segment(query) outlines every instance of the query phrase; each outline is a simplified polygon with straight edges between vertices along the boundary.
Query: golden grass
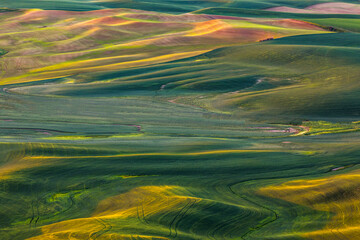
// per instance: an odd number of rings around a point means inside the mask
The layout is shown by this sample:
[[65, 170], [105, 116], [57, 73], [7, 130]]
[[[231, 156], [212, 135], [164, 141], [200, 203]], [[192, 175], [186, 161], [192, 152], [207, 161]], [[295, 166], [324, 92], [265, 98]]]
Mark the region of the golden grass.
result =
[[[51, 161], [48, 159], [40, 157], [38, 158], [32, 158], [28, 156], [26, 156], [25, 152], [25, 148], [21, 149], [19, 149], [16, 154], [16, 155], [9, 157], [8, 161], [6, 162], [2, 165], [0, 165], [0, 179], [2, 180], [11, 178], [13, 174], [19, 171], [20, 171], [37, 167], [47, 165], [54, 164], [54, 161]], [[27, 148], [30, 149], [32, 148], [33, 144], [26, 144]], [[35, 145], [46, 145], [44, 144], [38, 143]], [[51, 146], [53, 144], [46, 144], [47, 146]]]
[[69, 69], [87, 67], [93, 65], [101, 65], [109, 61], [116, 61], [120, 60], [124, 58], [130, 58], [143, 57], [147, 55], [143, 54], [140, 53], [138, 54], [124, 55], [108, 57], [103, 57], [99, 58], [91, 59], [76, 61], [71, 61], [62, 63], [36, 70], [33, 72], [40, 71], [49, 71], [63, 69]]
[[306, 126], [301, 125], [299, 126], [302, 130], [303, 131], [299, 131], [299, 132], [292, 135], [290, 136], [299, 136], [304, 135], [309, 133], [310, 129], [310, 128]]
[[[152, 64], [175, 60], [179, 59], [198, 55], [213, 50], [211, 49], [207, 50], [194, 51], [177, 53], [166, 54], [158, 56], [142, 59], [111, 64], [100, 66], [87, 67], [86, 65], [80, 65], [78, 69], [78, 64], [75, 64], [74, 68], [70, 70], [63, 70], [63, 67], [55, 65], [31, 71], [35, 73], [40, 72], [52, 71], [56, 73], [56, 71], [64, 71], [70, 73], [81, 71], [90, 71], [113, 70], [119, 67], [125, 68], [145, 65], [152, 63]], [[98, 59], [94, 59], [90, 61], [92, 63]], [[98, 60], [102, 60], [105, 58], [101, 58]], [[89, 60], [85, 60], [85, 63], [89, 61]]]
[[308, 180], [299, 180], [287, 182], [277, 186], [267, 186], [259, 190], [261, 194], [275, 198], [279, 198], [294, 203], [307, 206], [317, 210], [330, 212], [336, 214], [331, 219], [324, 229], [311, 232], [302, 233], [303, 236], [315, 240], [350, 239], [359, 239], [360, 233], [360, 169], [352, 172], [320, 179]]
[[[103, 71], [110, 71], [125, 68], [144, 66], [198, 55], [219, 47], [254, 42], [267, 37], [279, 37], [302, 34], [327, 33], [322, 31], [279, 26], [275, 26], [271, 23], [252, 20], [230, 20], [216, 19], [205, 21], [203, 17], [194, 14], [195, 22], [179, 21], [175, 24], [167, 19], [173, 15], [163, 16], [165, 20], [156, 22], [143, 20], [141, 16], [135, 19], [126, 18], [126, 15], [131, 14], [132, 10], [93, 11], [78, 15], [72, 12], [54, 12], [43, 10], [29, 10], [20, 12], [17, 16], [11, 18], [3, 19], [3, 27], [0, 27], [0, 34], [7, 42], [9, 53], [1, 58], [4, 64], [3, 75], [0, 84], [13, 84], [67, 77], [75, 74]], [[170, 51], [166, 53], [156, 49], [150, 54], [134, 54], [129, 57], [129, 51], [121, 51], [131, 48], [139, 48], [137, 53], [144, 52], [141, 48], [154, 44], [161, 50], [163, 46]], [[140, 27], [145, 28], [144, 22], [148, 22], [148, 28], [143, 35], [138, 33]], [[40, 22], [22, 26], [22, 21], [31, 21], [37, 18]], [[90, 53], [90, 59], [75, 60], [76, 58]], [[217, 31], [225, 31], [224, 36], [221, 40], [217, 35]], [[144, 14], [145, 20], [148, 13], [135, 13], [139, 15]], [[43, 25], [47, 27], [40, 27], [36, 24]], [[158, 31], [163, 28], [167, 31]]]
[[120, 217], [124, 218], [131, 217], [137, 217], [138, 211], [138, 206], [143, 205], [144, 209], [146, 209], [145, 216], [149, 216], [168, 209], [171, 209], [190, 198], [190, 197], [175, 195], [172, 191], [181, 188], [173, 186], [146, 186], [142, 187], [136, 188], [127, 193], [112, 197], [104, 200], [100, 202], [98, 206], [93, 215], [95, 217], [117, 218]]
[[[207, 52], [213, 49], [206, 49], [208, 50], [203, 50], [186, 52], [166, 54], [158, 56], [136, 60], [109, 64], [103, 65], [89, 66], [86, 63], [93, 65], [97, 61], [96, 59], [88, 61], [75, 63], [73, 68], [68, 69], [72, 64], [65, 64], [66, 68], [65, 70], [63, 64], [55, 65], [51, 66], [33, 70], [28, 74], [15, 77], [5, 78], [0, 81], [0, 84], [9, 84], [22, 83], [36, 81], [46, 80], [48, 79], [65, 77], [79, 73], [88, 72], [107, 71], [133, 67], [145, 66], [151, 64], [163, 63], [166, 62], [199, 55]], [[102, 58], [98, 61], [102, 61]]]
[[251, 153], [280, 153], [282, 152], [299, 154], [306, 155], [313, 155], [319, 152], [313, 151], [291, 150], [282, 149], [278, 150], [272, 149], [231, 149], [229, 150], [222, 150], [202, 151], [198, 152], [178, 153], [155, 152], [147, 153], [129, 153], [110, 155], [106, 155], [84, 156], [30, 156], [25, 158], [38, 159], [73, 159], [100, 158], [113, 158], [126, 157], [149, 156], [191, 156], [212, 155], [216, 154]]
[[87, 140], [95, 140], [101, 138], [126, 138], [141, 137], [145, 135], [142, 133], [133, 133], [131, 134], [125, 134], [119, 135], [121, 134], [114, 135], [97, 137], [91, 136], [59, 136], [45, 137], [41, 139], [48, 140]]
[[345, 123], [335, 123], [324, 121], [307, 121], [302, 123], [305, 126], [299, 126], [308, 130], [304, 134], [311, 135], [321, 135], [326, 134], [345, 133], [358, 131], [360, 130], [360, 126], [359, 122]]
[[222, 29], [227, 28], [231, 28], [232, 26], [218, 19], [216, 19], [208, 21], [204, 22], [197, 23], [193, 24], [195, 25], [194, 29], [190, 30], [185, 36], [199, 36], [208, 34], [213, 33]]
[[27, 169], [32, 168], [39, 166], [46, 164], [45, 163], [42, 158], [35, 159], [23, 158], [19, 158], [21, 159], [16, 159], [9, 162], [1, 166], [0, 167], [0, 179], [7, 179], [11, 178], [11, 175], [16, 172], [19, 171]]
[[92, 216], [87, 218], [81, 218], [59, 222], [42, 227], [42, 235], [30, 238], [30, 240], [51, 239], [57, 240], [66, 239], [130, 239], [159, 239], [169, 239], [165, 237], [141, 235], [122, 234], [107, 232], [98, 237], [98, 233], [111, 226], [111, 220], [124, 220], [129, 219], [138, 220], [138, 225], [141, 226], [140, 218], [145, 220], [151, 216], [171, 210], [181, 208], [190, 200], [200, 200], [200, 199], [192, 197], [178, 195], [174, 192], [186, 192], [183, 188], [175, 186], [146, 186], [136, 188], [128, 192], [108, 198], [100, 202], [97, 207]]

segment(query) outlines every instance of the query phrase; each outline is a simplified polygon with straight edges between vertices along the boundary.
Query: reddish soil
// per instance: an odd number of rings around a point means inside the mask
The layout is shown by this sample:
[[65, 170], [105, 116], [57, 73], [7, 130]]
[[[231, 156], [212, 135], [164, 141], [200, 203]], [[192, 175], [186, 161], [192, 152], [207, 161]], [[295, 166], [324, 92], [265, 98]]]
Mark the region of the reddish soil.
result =
[[307, 29], [308, 30], [323, 30], [323, 29], [317, 26], [307, 22], [299, 20], [291, 19], [282, 19], [280, 20], [266, 21], [262, 23], [274, 26], [276, 26], [288, 28]]
[[360, 4], [354, 4], [339, 2], [333, 2], [331, 3], [323, 3], [310, 6], [304, 9], [301, 9], [288, 7], [282, 6], [284, 7], [277, 7], [266, 9], [269, 11], [281, 12], [302, 13], [308, 13], [329, 14], [360, 14]]

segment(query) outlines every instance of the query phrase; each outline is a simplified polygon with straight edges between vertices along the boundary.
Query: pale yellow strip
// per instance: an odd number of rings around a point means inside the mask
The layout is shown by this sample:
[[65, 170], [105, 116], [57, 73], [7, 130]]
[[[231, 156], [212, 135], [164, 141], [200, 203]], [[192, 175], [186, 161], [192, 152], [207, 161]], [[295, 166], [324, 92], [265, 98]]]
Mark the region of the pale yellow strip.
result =
[[[106, 158], [125, 157], [148, 156], [193, 156], [210, 155], [219, 154], [242, 153], [279, 153], [283, 152], [303, 154], [308, 155], [308, 151], [286, 150], [252, 150], [247, 149], [243, 150], [220, 150], [206, 151], [186, 153], [164, 153], [160, 152], [152, 153], [135, 153], [125, 154], [127, 153], [121, 154], [112, 155], [90, 156], [31, 156], [26, 158], [37, 159], [70, 159], [77, 158], [75, 159], [88, 158]], [[315, 153], [317, 152], [312, 152]]]

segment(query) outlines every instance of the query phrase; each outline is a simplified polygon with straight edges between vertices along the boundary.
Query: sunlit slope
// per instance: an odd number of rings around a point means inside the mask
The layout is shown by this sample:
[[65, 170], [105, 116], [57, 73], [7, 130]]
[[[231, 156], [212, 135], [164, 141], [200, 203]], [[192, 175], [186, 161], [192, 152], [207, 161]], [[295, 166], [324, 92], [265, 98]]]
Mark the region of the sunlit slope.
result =
[[[356, 187], [357, 183], [356, 174], [358, 167], [354, 164], [341, 162], [346, 158], [351, 159], [356, 163], [356, 159], [359, 153], [357, 144], [345, 144], [341, 146], [341, 139], [344, 135], [337, 135], [339, 140], [337, 144], [333, 144], [336, 136], [320, 137], [324, 140], [326, 139], [332, 142], [326, 150], [330, 151], [322, 156], [316, 156], [313, 158], [314, 170], [322, 160], [330, 163], [334, 161], [342, 164], [338, 165], [333, 165], [332, 169], [325, 170], [320, 174], [311, 174], [307, 168], [302, 171], [298, 171], [299, 175], [294, 175], [290, 178], [273, 176], [274, 177], [262, 177], [250, 179], [247, 181], [231, 185], [231, 189], [236, 193], [273, 210], [278, 219], [260, 229], [253, 230], [246, 239], [341, 239], [346, 237], [356, 239], [359, 232], [356, 228], [358, 220], [356, 196], [357, 192]], [[320, 138], [312, 138], [312, 143], [316, 143]]]
[[358, 21], [360, 17], [352, 12], [339, 12], [340, 7], [331, 12], [322, 9], [308, 13], [275, 12], [267, 9], [284, 6], [298, 9], [317, 8], [322, 1], [145, 1], [5, 1], [0, 4], [12, 7], [54, 9], [0, 10], [0, 115], [0, 240], [47, 239], [117, 239], [246, 240], [357, 239], [359, 234], [358, 217], [360, 101], [360, 53]]
[[[259, 199], [254, 193], [260, 187], [268, 184], [269, 178], [278, 183], [281, 178], [322, 174], [339, 167], [352, 167], [358, 160], [357, 144], [348, 144], [356, 135], [341, 135], [330, 137], [320, 137], [310, 142], [306, 139], [298, 139], [285, 132], [269, 132], [269, 136], [260, 138], [255, 136], [231, 137], [230, 132], [226, 131], [226, 125], [237, 123], [255, 132], [275, 130], [269, 127], [246, 124], [235, 121], [212, 118], [213, 124], [221, 125], [222, 137], [201, 136], [199, 126], [196, 133], [186, 135], [179, 130], [177, 135], [171, 135], [160, 132], [154, 136], [154, 129], [161, 130], [162, 126], [143, 127], [144, 135], [135, 137], [125, 136], [115, 141], [102, 133], [90, 139], [67, 139], [41, 138], [37, 132], [25, 134], [41, 141], [37, 143], [2, 143], [3, 148], [2, 155], [7, 154], [7, 164], [2, 166], [1, 170], [11, 165], [19, 167], [7, 173], [7, 177], [0, 180], [2, 188], [1, 194], [3, 203], [12, 207], [0, 213], [8, 224], [1, 229], [4, 239], [46, 238], [65, 239], [71, 236], [75, 239], [97, 238], [102, 239], [130, 239], [137, 236], [141, 239], [172, 239], [176, 238], [185, 239], [273, 239], [288, 234], [293, 240], [297, 236], [302, 237], [294, 227], [314, 231], [324, 228], [332, 214], [322, 210], [275, 202], [269, 203], [267, 199]], [[194, 124], [204, 125], [210, 120], [199, 116], [198, 123], [194, 120]], [[107, 129], [99, 123], [92, 123], [92, 129]], [[173, 125], [172, 119], [164, 120], [163, 125]], [[81, 114], [72, 117], [72, 121], [81, 120]], [[300, 212], [298, 216], [290, 213], [292, 208]], [[315, 224], [309, 220], [309, 216], [319, 220]], [[26, 169], [16, 164], [20, 162], [26, 163]], [[2, 141], [13, 141], [2, 136]], [[17, 141], [26, 141], [19, 136]], [[67, 124], [69, 132], [73, 126]]]
[[[301, 128], [290, 126], [259, 123], [235, 118], [230, 115], [210, 112], [200, 108], [150, 97], [96, 98], [92, 96], [83, 98], [21, 95], [4, 91], [1, 95], [10, 105], [8, 109], [3, 109], [4, 115], [1, 119], [1, 143], [4, 162], [0, 167], [1, 179], [1, 199], [8, 208], [2, 208], [1, 213], [7, 224], [0, 230], [4, 239], [48, 238], [65, 239], [70, 235], [81, 240], [88, 237], [126, 239], [137, 236], [174, 239], [176, 235], [181, 239], [239, 239], [257, 233], [264, 237], [271, 236], [268, 232], [264, 234], [259, 230], [278, 221], [271, 207], [252, 197], [252, 191], [241, 192], [228, 186], [259, 178], [288, 177], [305, 174], [319, 174], [336, 167], [351, 165], [357, 161], [357, 156], [350, 154], [339, 155], [336, 150], [353, 139], [354, 135], [338, 135], [331, 138], [321, 134], [315, 142], [293, 136]], [[309, 209], [305, 211], [324, 219], [323, 212]], [[326, 223], [325, 219], [321, 224], [312, 226], [313, 230], [321, 229]], [[279, 223], [289, 222], [290, 216]]]
[[[272, 113], [279, 113], [301, 115], [306, 117], [315, 116], [337, 116], [342, 117], [348, 115], [356, 116], [359, 112], [358, 99], [358, 68], [358, 34], [329, 35], [325, 38], [318, 36], [297, 37], [272, 41], [262, 46], [253, 46], [249, 48], [239, 48], [240, 66], [255, 68], [259, 78], [258, 84], [251, 89], [237, 93], [226, 94], [216, 99], [213, 104], [218, 104], [224, 96], [226, 106], [235, 106], [241, 109]], [[230, 53], [233, 49], [228, 52], [232, 58], [236, 58], [235, 54]]]
[[346, 33], [342, 34], [334, 34], [292, 37], [280, 39], [257, 45], [242, 47], [231, 48], [213, 52], [213, 56], [223, 63], [228, 63], [239, 68], [252, 69], [257, 75], [259, 80], [253, 88], [238, 92], [226, 93], [215, 98], [214, 104], [221, 108], [226, 107], [234, 109], [235, 108], [258, 112], [308, 116], [355, 116], [359, 114], [358, 96], [359, 92], [359, 51], [358, 34]]
[[357, 239], [360, 235], [360, 227], [358, 222], [359, 208], [358, 192], [359, 184], [359, 170], [343, 174], [318, 179], [290, 181], [279, 185], [270, 186], [260, 189], [260, 193], [274, 198], [278, 198], [299, 204], [308, 206], [315, 209], [332, 213], [333, 216], [329, 217], [329, 222], [323, 229], [314, 231], [302, 232], [301, 235], [310, 239]]
[[264, 39], [325, 32], [322, 28], [311, 24], [299, 21], [293, 24], [288, 20], [280, 21], [234, 18], [227, 19], [227, 17], [202, 15], [183, 15], [179, 16], [132, 10], [113, 9], [88, 12], [47, 11], [41, 10], [16, 11], [4, 13], [2, 29], [0, 29], [0, 44], [8, 53], [1, 59], [2, 77], [0, 83], [7, 84], [36, 81], [66, 77], [87, 72], [109, 71], [166, 62], [198, 55], [219, 47], [257, 42]]
[[[152, 66], [94, 74], [86, 78], [87, 82], [83, 81], [84, 76], [75, 76], [71, 78], [75, 84], [64, 85], [61, 81], [48, 86], [18, 88], [17, 91], [44, 92], [63, 95], [115, 95], [122, 96], [143, 93], [168, 97], [167, 94], [192, 93], [197, 95], [188, 99], [186, 103], [227, 112], [236, 112], [261, 113], [267, 115], [274, 113], [290, 117], [303, 116], [303, 121], [309, 117], [346, 117], [357, 116], [359, 109], [358, 95], [359, 91], [359, 53], [358, 34], [352, 33], [333, 33], [324, 35], [310, 35], [290, 37], [242, 46], [219, 49], [195, 57]], [[211, 92], [218, 95], [202, 96], [205, 92]], [[183, 102], [180, 96], [177, 101]]]
[[[266, 153], [259, 151], [233, 153], [229, 151], [201, 156], [192, 155], [164, 156], [155, 154], [151, 156], [119, 156], [111, 157], [116, 148], [125, 148], [126, 140], [113, 146], [97, 145], [97, 149], [85, 144], [68, 146], [60, 144], [24, 144], [23, 148], [27, 155], [23, 156], [23, 161], [38, 160], [43, 159], [48, 164], [34, 165], [30, 168], [16, 171], [12, 173], [11, 179], [1, 180], [4, 186], [3, 193], [8, 195], [6, 204], [12, 200], [12, 206], [18, 206], [18, 212], [6, 211], [4, 216], [12, 215], [11, 226], [1, 229], [9, 239], [24, 239], [18, 236], [29, 236], [40, 235], [36, 239], [48, 238], [65, 239], [70, 235], [77, 239], [83, 239], [90, 236], [103, 235], [104, 240], [111, 236], [126, 239], [132, 235], [159, 237], [172, 239], [177, 236], [183, 239], [237, 239], [249, 232], [275, 221], [274, 213], [269, 208], [251, 200], [248, 196], [235, 195], [228, 189], [227, 184], [252, 178], [262, 171], [261, 177], [279, 176], [295, 174], [306, 166], [312, 172], [322, 171], [320, 167], [327, 164], [324, 158], [315, 169], [310, 155], [299, 154], [295, 151]], [[285, 161], [270, 161], [266, 168], [272, 173], [266, 173], [262, 163], [253, 161], [253, 158], [282, 159]], [[299, 169], [293, 168], [289, 162], [296, 162], [301, 160], [303, 164]], [[26, 193], [27, 197], [14, 201], [13, 198]], [[109, 158], [96, 156], [106, 154]], [[55, 157], [50, 159], [45, 155]], [[195, 175], [197, 182], [193, 182]], [[163, 184], [170, 184], [169, 188]], [[222, 161], [215, 159], [220, 157]], [[26, 179], [32, 179], [31, 183]]]
[[[229, 237], [238, 235], [247, 224], [240, 223], [246, 221], [252, 221], [257, 218], [261, 218], [261, 212], [254, 208], [247, 206], [235, 205], [218, 202], [212, 200], [183, 195], [187, 193], [186, 189], [175, 186], [146, 186], [132, 189], [131, 191], [105, 199], [99, 203], [91, 217], [65, 221], [42, 227], [43, 235], [29, 239], [41, 239], [45, 238], [64, 239], [71, 235], [77, 239], [95, 238], [104, 239], [132, 239], [133, 236], [139, 239], [172, 239], [176, 238], [187, 239], [200, 239], [208, 237], [213, 238], [228, 235]], [[214, 231], [208, 231], [211, 227]]]

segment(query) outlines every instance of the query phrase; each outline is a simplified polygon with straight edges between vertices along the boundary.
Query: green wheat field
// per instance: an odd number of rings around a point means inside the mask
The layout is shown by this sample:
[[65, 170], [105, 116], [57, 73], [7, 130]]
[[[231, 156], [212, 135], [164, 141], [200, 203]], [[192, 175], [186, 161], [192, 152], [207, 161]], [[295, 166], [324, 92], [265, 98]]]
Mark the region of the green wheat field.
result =
[[360, 2], [355, 0], [338, 2], [326, 0], [69, 0], [0, 0], [0, 240], [7, 240], [256, 240], [360, 240]]

